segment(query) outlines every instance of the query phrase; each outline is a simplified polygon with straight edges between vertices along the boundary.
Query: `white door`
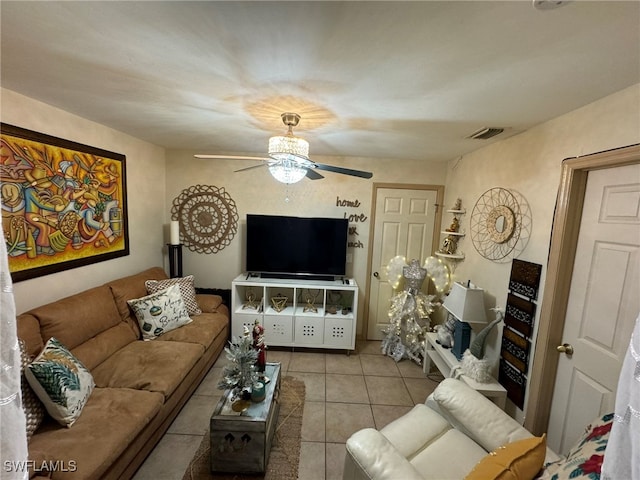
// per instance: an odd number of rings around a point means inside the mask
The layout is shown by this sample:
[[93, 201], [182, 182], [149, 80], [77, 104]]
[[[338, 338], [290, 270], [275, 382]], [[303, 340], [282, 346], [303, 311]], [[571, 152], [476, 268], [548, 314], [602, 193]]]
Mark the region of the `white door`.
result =
[[368, 296], [369, 302], [368, 309], [367, 340], [379, 340], [383, 338], [382, 329], [388, 325], [389, 321], [388, 313], [389, 303], [393, 290], [383, 273], [389, 261], [397, 255], [405, 256], [407, 260], [416, 259], [421, 263], [432, 254], [437, 198], [438, 193], [436, 189], [376, 188], [374, 230], [372, 244], [372, 261], [371, 268], [372, 276]]
[[640, 310], [640, 285], [639, 281], [640, 259], [640, 165], [635, 165], [589, 171], [565, 322], [562, 343], [573, 346], [573, 355], [560, 354], [548, 429], [547, 441], [550, 448], [565, 455], [582, 433], [586, 425], [600, 415], [613, 412], [619, 373], [629, 342], [635, 320]]

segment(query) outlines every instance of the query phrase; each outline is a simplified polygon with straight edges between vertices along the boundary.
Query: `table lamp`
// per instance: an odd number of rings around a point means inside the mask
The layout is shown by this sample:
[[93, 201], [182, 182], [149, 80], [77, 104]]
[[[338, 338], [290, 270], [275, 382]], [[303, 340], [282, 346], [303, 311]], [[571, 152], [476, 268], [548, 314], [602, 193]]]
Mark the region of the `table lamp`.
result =
[[485, 324], [487, 320], [485, 312], [484, 299], [484, 290], [468, 282], [466, 286], [455, 281], [449, 294], [444, 301], [443, 306], [456, 320], [453, 335], [453, 343], [452, 352], [457, 359], [461, 360], [465, 350], [469, 348], [471, 333], [470, 323], [479, 324]]

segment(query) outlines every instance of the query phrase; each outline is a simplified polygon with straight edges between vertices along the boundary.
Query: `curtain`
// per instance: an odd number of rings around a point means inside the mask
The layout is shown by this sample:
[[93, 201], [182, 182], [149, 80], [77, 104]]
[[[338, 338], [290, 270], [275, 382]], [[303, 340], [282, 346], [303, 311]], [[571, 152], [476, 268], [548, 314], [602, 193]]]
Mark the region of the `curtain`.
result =
[[627, 352], [620, 374], [617, 392], [613, 424], [606, 450], [600, 477], [604, 480], [640, 480], [640, 314], [637, 319]]
[[17, 340], [15, 306], [13, 295], [12, 283], [9, 271], [5, 241], [3, 237], [0, 241], [0, 410], [0, 424], [1, 428], [0, 443], [0, 455], [2, 462], [0, 466], [0, 479], [24, 479], [29, 478], [26, 463], [28, 455], [26, 433], [26, 422], [24, 412], [22, 408], [20, 372], [20, 352]]

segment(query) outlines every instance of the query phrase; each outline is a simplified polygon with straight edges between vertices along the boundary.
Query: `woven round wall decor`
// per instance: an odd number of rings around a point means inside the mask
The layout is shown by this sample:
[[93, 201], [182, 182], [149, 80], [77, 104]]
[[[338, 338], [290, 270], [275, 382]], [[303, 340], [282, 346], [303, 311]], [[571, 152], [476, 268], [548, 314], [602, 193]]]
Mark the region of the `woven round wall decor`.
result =
[[514, 258], [523, 251], [528, 242], [532, 226], [532, 220], [530, 208], [524, 197], [516, 192], [497, 187], [489, 190], [480, 196], [473, 209], [470, 220], [472, 242], [479, 254], [488, 259], [497, 262], [507, 262]]
[[171, 218], [179, 221], [181, 241], [189, 250], [199, 253], [216, 253], [229, 245], [237, 232], [238, 215], [235, 203], [224, 189], [207, 185], [196, 185], [183, 190], [180, 195], [172, 201]]

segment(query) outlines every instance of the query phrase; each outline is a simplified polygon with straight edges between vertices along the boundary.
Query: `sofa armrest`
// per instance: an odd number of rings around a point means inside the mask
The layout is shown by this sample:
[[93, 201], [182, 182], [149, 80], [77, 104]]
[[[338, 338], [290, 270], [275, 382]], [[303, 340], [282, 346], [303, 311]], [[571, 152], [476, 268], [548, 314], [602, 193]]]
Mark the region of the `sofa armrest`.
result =
[[490, 452], [507, 443], [526, 438], [532, 437], [533, 435], [491, 401], [475, 390], [458, 380], [451, 378], [447, 378], [441, 382], [427, 401], [427, 405], [435, 410], [446, 419], [457, 429], [463, 432], [486, 450]]
[[353, 434], [346, 442], [346, 452], [343, 480], [361, 480], [365, 479], [376, 480], [396, 480], [401, 478], [405, 480], [423, 480], [423, 478], [413, 466], [395, 448], [380, 432], [372, 428], [366, 428]]
[[215, 313], [223, 302], [221, 295], [209, 294], [196, 294], [196, 300], [200, 308], [203, 312], [210, 313]]

